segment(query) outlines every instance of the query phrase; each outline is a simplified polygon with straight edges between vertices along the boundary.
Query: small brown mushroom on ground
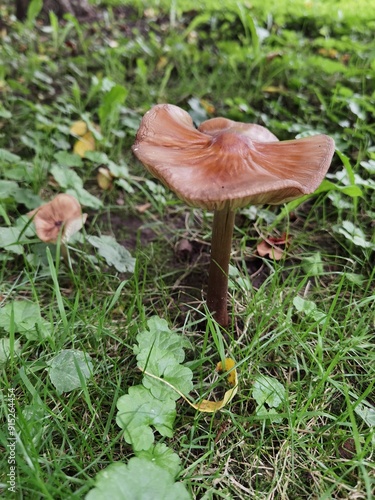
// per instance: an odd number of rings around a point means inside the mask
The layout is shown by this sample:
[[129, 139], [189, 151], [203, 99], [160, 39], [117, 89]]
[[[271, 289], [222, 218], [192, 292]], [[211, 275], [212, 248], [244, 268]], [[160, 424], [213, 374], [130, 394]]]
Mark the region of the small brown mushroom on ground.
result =
[[228, 274], [235, 210], [250, 204], [281, 204], [315, 191], [323, 179], [330, 165], [334, 150], [334, 140], [323, 134], [301, 139], [279, 142], [276, 136], [262, 126], [235, 122], [224, 118], [215, 118], [205, 121], [196, 129], [189, 114], [177, 106], [165, 104], [155, 106], [143, 116], [132, 151], [151, 173], [188, 205], [214, 210], [210, 264], [207, 297], [207, 305], [217, 322], [223, 326], [228, 326], [227, 298], [228, 284]]
[[27, 214], [33, 220], [37, 235], [42, 242], [49, 243], [57, 243], [61, 232], [61, 241], [64, 245], [70, 239], [72, 235], [80, 230], [83, 226], [87, 218], [87, 214], [82, 214], [81, 206], [77, 199], [68, 194], [63, 193], [58, 195], [49, 202], [35, 209]]

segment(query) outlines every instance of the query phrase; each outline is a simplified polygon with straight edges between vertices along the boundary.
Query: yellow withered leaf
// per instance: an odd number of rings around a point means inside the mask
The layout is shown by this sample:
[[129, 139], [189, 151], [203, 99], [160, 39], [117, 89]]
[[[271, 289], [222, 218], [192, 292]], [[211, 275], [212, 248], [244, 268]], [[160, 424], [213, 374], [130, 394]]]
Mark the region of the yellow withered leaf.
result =
[[94, 151], [95, 149], [95, 140], [93, 134], [89, 131], [84, 134], [81, 138], [76, 141], [73, 148], [73, 152], [83, 158], [84, 157], [86, 152], [89, 151]]
[[140, 368], [143, 373], [162, 382], [174, 390], [192, 407], [198, 411], [210, 413], [213, 413], [221, 409], [231, 401], [238, 391], [238, 378], [234, 360], [230, 358], [225, 358], [223, 368], [223, 363], [219, 362], [216, 368], [217, 372], [229, 372], [227, 376], [228, 383], [233, 387], [225, 392], [223, 400], [217, 401], [203, 400], [196, 404], [190, 401], [187, 397], [171, 384], [164, 379], [158, 377]]
[[70, 129], [70, 133], [73, 135], [80, 136], [80, 137], [85, 135], [87, 131], [88, 130], [87, 125], [83, 120], [80, 120], [73, 123]]
[[107, 168], [102, 167], [98, 169], [97, 178], [97, 182], [100, 188], [105, 191], [110, 189], [111, 188], [113, 184], [113, 180], [112, 176], [110, 172]]

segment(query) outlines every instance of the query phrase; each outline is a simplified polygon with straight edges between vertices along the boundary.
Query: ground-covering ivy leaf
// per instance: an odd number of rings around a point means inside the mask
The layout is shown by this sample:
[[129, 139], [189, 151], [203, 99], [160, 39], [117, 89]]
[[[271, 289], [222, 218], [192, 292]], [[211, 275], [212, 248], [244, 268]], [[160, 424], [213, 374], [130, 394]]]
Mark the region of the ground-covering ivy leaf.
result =
[[326, 317], [325, 313], [319, 310], [314, 302], [309, 300], [304, 299], [300, 296], [296, 296], [293, 300], [293, 304], [297, 311], [306, 314], [306, 316], [310, 316], [316, 321], [322, 322]]
[[7, 304], [1, 309], [0, 322], [0, 327], [4, 328], [5, 331], [9, 332], [13, 331], [24, 335], [31, 340], [35, 340], [39, 338], [48, 336], [51, 325], [41, 317], [40, 306], [36, 303], [25, 300], [21, 300], [17, 301], [13, 301]]
[[99, 237], [95, 236], [88, 236], [87, 239], [92, 245], [98, 249], [98, 253], [106, 260], [107, 264], [115, 267], [118, 272], [134, 272], [135, 266], [135, 258], [133, 258], [128, 250], [117, 242], [113, 237], [107, 235], [103, 235]]
[[69, 168], [63, 167], [57, 165], [53, 165], [50, 170], [50, 172], [53, 176], [56, 181], [62, 189], [81, 187], [83, 186], [83, 182], [81, 178], [74, 170], [70, 170]]
[[293, 304], [295, 308], [296, 308], [298, 312], [303, 312], [308, 315], [315, 311], [317, 307], [315, 303], [312, 301], [304, 299], [298, 296], [296, 296], [293, 300]]
[[182, 482], [175, 482], [174, 477], [170, 472], [149, 460], [145, 458], [132, 457], [127, 464], [115, 463], [112, 464], [96, 476], [96, 487], [86, 495], [85, 500], [101, 500], [104, 498], [119, 500], [190, 500], [191, 498]]
[[237, 372], [234, 367], [236, 362], [230, 358], [225, 358], [225, 369], [220, 361], [217, 366], [217, 371], [229, 371], [228, 378], [227, 376], [228, 381], [233, 387], [225, 392], [223, 399], [218, 401], [213, 401], [204, 399], [194, 404], [185, 394], [179, 391], [176, 386], [174, 386], [165, 378], [158, 377], [144, 370], [144, 374], [149, 376], [168, 386], [175, 391], [192, 407], [198, 411], [202, 412], [213, 413], [221, 409], [231, 401], [238, 391], [238, 381]]
[[362, 229], [354, 225], [351, 221], [344, 220], [341, 225], [335, 225], [333, 228], [335, 231], [345, 236], [345, 238], [352, 242], [355, 245], [364, 248], [368, 248], [375, 249], [375, 244], [372, 243], [366, 240], [366, 237]]
[[129, 182], [128, 182], [124, 179], [121, 178], [121, 179], [116, 180], [116, 184], [126, 192], [130, 194], [133, 194], [135, 191]]
[[257, 403], [256, 413], [259, 415], [265, 415], [270, 416], [271, 421], [276, 422], [281, 420], [277, 417], [271, 417], [275, 414], [275, 410], [269, 411], [268, 407], [276, 409], [285, 401], [286, 390], [284, 386], [276, 379], [272, 377], [261, 375], [255, 377], [252, 394]]
[[184, 337], [170, 330], [166, 321], [155, 315], [147, 321], [148, 330], [139, 333], [137, 337], [138, 345], [134, 346], [134, 351], [137, 356], [138, 366], [144, 373], [143, 385], [147, 388], [156, 399], [165, 400], [171, 399], [176, 400], [180, 395], [191, 406], [200, 412], [214, 412], [219, 410], [231, 401], [238, 389], [238, 383], [234, 360], [227, 358], [224, 367], [219, 362], [216, 368], [218, 372], [228, 371], [228, 381], [232, 388], [226, 392], [223, 399], [219, 401], [203, 400], [196, 404], [190, 401], [187, 396], [193, 387], [192, 380], [193, 374], [189, 368], [181, 365], [185, 357], [184, 348], [191, 347], [190, 341]]
[[191, 347], [190, 342], [184, 337], [170, 330], [166, 321], [156, 316], [154, 316], [147, 321], [148, 330], [143, 331], [138, 334], [137, 339], [138, 344], [134, 349], [140, 369], [146, 372], [146, 375], [153, 375], [156, 377], [145, 376], [143, 380], [144, 386], [150, 390], [155, 398], [162, 400], [170, 398], [175, 400], [179, 398], [179, 393], [188, 394], [193, 388], [192, 380], [193, 374], [189, 368], [181, 365], [184, 360], [185, 356], [184, 348]]
[[42, 441], [45, 434], [49, 427], [49, 423], [50, 415], [46, 412], [45, 408], [46, 408], [38, 393], [34, 393], [30, 404], [22, 407], [22, 415], [25, 422], [27, 426], [28, 431], [28, 438], [32, 441], [34, 446], [41, 446]]
[[155, 398], [148, 389], [140, 385], [128, 388], [128, 393], [119, 398], [117, 405], [118, 411], [116, 421], [119, 426], [124, 430], [124, 437], [127, 443], [131, 444], [135, 450], [148, 450], [152, 445], [154, 441], [154, 434], [151, 428], [151, 424], [162, 436], [173, 437], [173, 424], [176, 416], [175, 403], [173, 400], [169, 399], [162, 401]]
[[26, 208], [31, 209], [35, 208], [39, 206], [43, 203], [42, 199], [37, 195], [33, 193], [32, 193], [30, 189], [18, 188], [16, 192], [15, 193], [14, 198], [17, 203], [22, 204], [26, 206]]
[[0, 341], [0, 367], [3, 367], [6, 363], [11, 355], [12, 354], [16, 356], [20, 353], [21, 349], [21, 345], [19, 340], [18, 339], [14, 341], [12, 351], [11, 348], [11, 340], [8, 338], [1, 338]]
[[14, 154], [7, 150], [0, 148], [0, 163], [16, 163], [20, 161], [21, 159], [18, 155]]
[[112, 161], [106, 154], [102, 152], [93, 151], [86, 153], [85, 158], [94, 163], [107, 166], [110, 173], [112, 177], [117, 178], [122, 178], [120, 177], [127, 178], [129, 175], [129, 170], [127, 164], [122, 164], [120, 165]]
[[176, 364], [171, 356], [165, 355], [160, 360], [162, 365], [163, 364], [170, 362], [171, 366], [166, 366], [161, 376], [152, 377], [151, 374], [158, 371], [157, 365], [150, 364], [147, 370], [144, 371], [143, 385], [150, 390], [154, 397], [163, 401], [169, 398], [176, 400], [180, 397], [180, 393], [187, 394], [193, 389], [193, 385], [192, 381], [193, 375], [192, 371], [187, 367]]
[[360, 274], [352, 273], [345, 273], [345, 278], [352, 283], [353, 283], [356, 285], [362, 285], [365, 280], [365, 276]]
[[5, 199], [14, 197], [15, 192], [19, 189], [18, 183], [12, 180], [2, 180], [0, 183], [0, 200], [5, 200]]
[[91, 207], [89, 208], [97, 209], [101, 208], [103, 205], [102, 201], [98, 198], [94, 196], [81, 186], [78, 185], [73, 188], [67, 189], [66, 193], [71, 195], [78, 199], [78, 200], [82, 206]]
[[59, 164], [60, 166], [67, 167], [82, 167], [83, 163], [81, 157], [76, 154], [72, 154], [66, 151], [60, 151], [54, 154], [55, 161], [56, 160]]
[[13, 117], [12, 113], [8, 110], [1, 104], [0, 105], [0, 118], [9, 119]]
[[367, 405], [360, 403], [362, 404], [357, 404], [355, 408], [355, 412], [360, 416], [369, 427], [374, 428], [375, 428], [375, 408], [370, 406], [366, 401]]
[[323, 268], [323, 264], [320, 252], [315, 252], [313, 255], [303, 258], [302, 263], [302, 267], [306, 274], [310, 275], [311, 276], [318, 276], [322, 274], [323, 274], [324, 270]]
[[49, 376], [52, 383], [55, 387], [58, 393], [69, 392], [82, 386], [81, 379], [86, 379], [90, 378], [93, 369], [93, 365], [91, 361], [91, 357], [87, 354], [79, 350], [73, 349], [66, 349], [63, 350], [48, 362], [49, 368]]
[[151, 344], [163, 350], [168, 350], [174, 357], [178, 363], [182, 363], [185, 358], [185, 354], [184, 349], [188, 349], [191, 348], [191, 343], [187, 338], [172, 331], [169, 327], [167, 321], [157, 316], [152, 316], [147, 322], [147, 329], [139, 333], [136, 339], [139, 346], [134, 346], [134, 351], [137, 356], [137, 360], [141, 362], [149, 356]]
[[157, 443], [147, 450], [142, 450], [135, 453], [138, 458], [144, 458], [169, 471], [172, 476], [174, 477], [178, 474], [181, 469], [181, 462], [180, 457], [169, 448], [163, 443]]
[[23, 253], [24, 250], [22, 245], [18, 244], [18, 239], [20, 238], [21, 232], [20, 228], [10, 227], [6, 228], [2, 227], [0, 229], [0, 248], [3, 248], [8, 251], [19, 255]]

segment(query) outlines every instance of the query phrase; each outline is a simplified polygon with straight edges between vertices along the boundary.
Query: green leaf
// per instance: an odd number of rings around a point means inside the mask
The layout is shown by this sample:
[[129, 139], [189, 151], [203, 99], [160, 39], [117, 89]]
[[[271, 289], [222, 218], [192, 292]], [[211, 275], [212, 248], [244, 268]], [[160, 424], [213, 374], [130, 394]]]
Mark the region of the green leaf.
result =
[[114, 85], [109, 92], [104, 95], [102, 102], [98, 110], [98, 113], [101, 125], [103, 126], [108, 119], [112, 119], [118, 116], [120, 107], [124, 102], [127, 96], [128, 92], [126, 88], [121, 85]]
[[318, 276], [322, 274], [323, 274], [324, 270], [323, 268], [323, 264], [320, 251], [313, 254], [313, 255], [303, 258], [302, 263], [302, 267], [306, 274], [307, 274], [311, 276]]
[[8, 332], [14, 331], [23, 334], [29, 339], [34, 340], [39, 339], [40, 336], [45, 337], [49, 334], [50, 324], [41, 317], [40, 308], [38, 304], [25, 300], [21, 300], [17, 301], [13, 301], [7, 304], [1, 309], [0, 322], [0, 326]]
[[4, 107], [3, 104], [0, 103], [0, 118], [3, 118], [9, 120], [13, 116], [11, 112]]
[[354, 171], [350, 163], [350, 161], [349, 157], [337, 149], [336, 150], [337, 154], [341, 160], [346, 171], [351, 185], [355, 185], [355, 176]]
[[14, 196], [14, 198], [17, 203], [25, 205], [27, 209], [33, 209], [43, 204], [42, 200], [39, 196], [32, 193], [30, 189], [28, 189], [18, 188]]
[[364, 421], [369, 427], [374, 428], [375, 428], [375, 408], [371, 406], [370, 405], [366, 401], [367, 405], [361, 403], [356, 405], [355, 407], [355, 411]]
[[[134, 351], [137, 356], [137, 360], [142, 364], [149, 355], [152, 347], [158, 348], [162, 351], [170, 353], [174, 358], [176, 363], [182, 363], [185, 358], [184, 348], [191, 348], [191, 344], [187, 338], [172, 331], [169, 327], [167, 321], [157, 316], [152, 316], [147, 322], [147, 329], [139, 333], [136, 338], [138, 345], [134, 347]], [[143, 364], [143, 368], [145, 368], [145, 364]]]
[[21, 345], [19, 340], [14, 340], [12, 348], [11, 346], [11, 342], [10, 338], [1, 338], [0, 341], [0, 368], [4, 366], [8, 360], [11, 355], [13, 356], [16, 355], [16, 356], [20, 353], [21, 349]]
[[106, 260], [107, 264], [115, 267], [118, 272], [134, 272], [135, 266], [135, 260], [127, 249], [118, 243], [112, 236], [103, 235], [99, 237], [95, 236], [88, 236], [87, 239], [90, 243], [98, 249], [98, 253]]
[[0, 148], [0, 163], [16, 163], [20, 161], [21, 159], [19, 156], [12, 153], [7, 150]]
[[[188, 367], [172, 364], [170, 366], [166, 366], [162, 374], [158, 376], [170, 384], [176, 389], [180, 391], [183, 394], [187, 395], [193, 388], [192, 377], [193, 375], [191, 370]], [[143, 380], [143, 385], [150, 390], [153, 396], [159, 400], [164, 401], [169, 398], [175, 400], [179, 399], [180, 395], [171, 387], [161, 381], [149, 376], [145, 373]], [[146, 371], [156, 375], [155, 372], [159, 371], [159, 365], [153, 365], [151, 361], [149, 366]], [[173, 363], [173, 358], [165, 355], [159, 361], [164, 364], [169, 362]]]
[[73, 188], [66, 190], [66, 193], [71, 195], [78, 199], [78, 200], [82, 206], [89, 207], [95, 209], [100, 209], [103, 205], [102, 201], [98, 198], [90, 194], [87, 190], [82, 187], [77, 185]]
[[4, 180], [0, 181], [0, 200], [4, 200], [10, 198], [14, 198], [15, 193], [16, 193], [19, 188], [18, 184], [14, 181], [10, 180]]
[[93, 365], [90, 356], [79, 350], [71, 349], [65, 349], [55, 356], [52, 360], [48, 362], [49, 368], [49, 376], [52, 383], [55, 387], [58, 393], [69, 392], [82, 386], [81, 379], [88, 379], [92, 375]]
[[368, 248], [375, 249], [375, 244], [372, 243], [366, 240], [366, 237], [364, 233], [360, 228], [356, 226], [351, 222], [347, 220], [344, 220], [341, 225], [337, 225], [333, 226], [333, 230], [345, 236], [345, 238], [352, 242], [355, 245], [364, 248]]
[[128, 177], [129, 173], [127, 166], [125, 165], [120, 166], [118, 165], [110, 159], [108, 157], [105, 153], [101, 152], [93, 151], [87, 151], [85, 155], [85, 159], [101, 165], [107, 165], [114, 177]]
[[307, 315], [305, 316], [312, 316], [313, 320], [317, 321], [321, 323], [326, 318], [326, 314], [319, 310], [316, 305], [313, 301], [306, 300], [298, 296], [293, 299], [293, 304], [299, 313], [301, 312]]
[[96, 475], [96, 487], [86, 495], [85, 500], [102, 500], [106, 498], [117, 500], [189, 500], [191, 497], [182, 482], [174, 482], [174, 476], [167, 470], [145, 458], [132, 457], [129, 461], [127, 465], [117, 462], [113, 463], [108, 467]]
[[258, 416], [262, 416], [273, 423], [281, 423], [283, 419], [283, 418], [278, 416], [276, 411], [273, 409], [268, 409], [263, 405], [256, 407], [256, 415]]
[[317, 308], [316, 304], [312, 301], [303, 299], [299, 296], [296, 296], [293, 300], [293, 304], [295, 308], [296, 308], [298, 312], [302, 312], [308, 315], [310, 314], [317, 309]]
[[27, 22], [31, 24], [33, 23], [39, 14], [43, 6], [43, 0], [31, 0], [28, 7], [27, 12]]
[[351, 186], [340, 187], [339, 190], [340, 191], [344, 194], [351, 197], [351, 198], [362, 197], [363, 195], [363, 193], [359, 186], [353, 185]]
[[277, 379], [268, 376], [258, 375], [255, 379], [253, 387], [252, 396], [257, 401], [258, 406], [262, 406], [266, 404], [271, 407], [277, 408], [285, 401], [285, 397], [286, 393], [285, 388]]
[[124, 430], [124, 437], [126, 441], [133, 446], [135, 450], [148, 450], [152, 445], [154, 441], [154, 434], [151, 428], [152, 424], [162, 436], [173, 437], [173, 424], [176, 416], [175, 403], [173, 400], [169, 399], [162, 401], [155, 399], [149, 390], [142, 386], [130, 387], [127, 394], [119, 398], [117, 405], [118, 412], [116, 420], [117, 424]]
[[85, 155], [85, 159], [89, 159], [88, 160], [101, 165], [108, 165], [109, 162], [112, 162], [104, 152], [94, 151], [87, 151]]
[[6, 228], [0, 227], [0, 248], [3, 248], [11, 252], [19, 255], [23, 253], [24, 250], [22, 245], [18, 244], [19, 239], [21, 234], [21, 230], [17, 228], [13, 227]]
[[103, 205], [102, 201], [98, 198], [90, 194], [87, 190], [80, 186], [76, 186], [76, 187], [66, 190], [66, 193], [71, 195], [78, 199], [78, 200], [82, 206], [89, 207], [95, 209], [100, 209]]
[[61, 188], [65, 189], [69, 188], [78, 189], [83, 187], [83, 182], [80, 176], [76, 172], [65, 167], [61, 167], [57, 165], [53, 165], [50, 170], [50, 172], [53, 176]]
[[82, 167], [83, 163], [82, 159], [79, 155], [66, 152], [67, 151], [60, 151], [56, 153], [55, 152], [54, 157], [59, 164], [60, 166], [67, 167]]
[[142, 450], [137, 452], [136, 455], [139, 458], [144, 458], [152, 462], [166, 470], [168, 470], [173, 477], [177, 476], [181, 469], [181, 462], [179, 456], [175, 453], [163, 443], [157, 443], [147, 450]]
[[[134, 351], [137, 356], [138, 365], [141, 369], [165, 380], [177, 389], [184, 394], [188, 394], [193, 388], [192, 379], [193, 375], [190, 369], [181, 365], [185, 358], [184, 348], [191, 347], [189, 341], [184, 337], [175, 333], [170, 330], [166, 321], [156, 316], [147, 321], [148, 330], [141, 332], [137, 335], [138, 346], [134, 346]], [[150, 390], [155, 398], [163, 400], [170, 398], [176, 400], [179, 398], [178, 393], [166, 384], [161, 381], [145, 375], [143, 382], [144, 386]]]

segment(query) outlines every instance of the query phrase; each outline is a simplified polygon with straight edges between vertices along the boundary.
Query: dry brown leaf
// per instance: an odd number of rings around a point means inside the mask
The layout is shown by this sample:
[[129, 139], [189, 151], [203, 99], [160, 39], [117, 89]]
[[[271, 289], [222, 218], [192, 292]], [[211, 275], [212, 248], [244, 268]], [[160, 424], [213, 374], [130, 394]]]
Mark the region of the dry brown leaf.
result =
[[285, 247], [287, 247], [289, 243], [290, 238], [284, 233], [280, 238], [270, 237], [266, 239], [261, 241], [257, 246], [257, 253], [262, 257], [267, 256], [277, 261], [282, 259], [285, 252]]
[[139, 213], [143, 213], [151, 207], [151, 203], [143, 203], [145, 204], [138, 205], [137, 204], [136, 209]]

